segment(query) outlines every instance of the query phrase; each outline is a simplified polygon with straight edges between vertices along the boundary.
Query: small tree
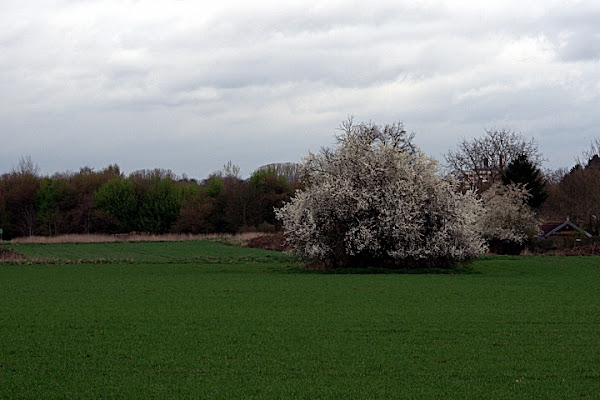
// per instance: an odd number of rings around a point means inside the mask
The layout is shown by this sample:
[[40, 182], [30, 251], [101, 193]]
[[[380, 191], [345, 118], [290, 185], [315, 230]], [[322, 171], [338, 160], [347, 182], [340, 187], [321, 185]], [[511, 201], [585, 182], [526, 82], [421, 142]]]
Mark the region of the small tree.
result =
[[309, 154], [302, 165], [307, 189], [297, 192], [294, 198], [275, 213], [282, 222], [288, 241], [299, 255], [308, 261], [328, 267], [343, 267], [367, 265], [395, 267], [449, 267], [482, 254], [486, 247], [475, 225], [482, 208], [472, 193], [460, 194], [455, 191], [456, 182], [442, 179], [438, 174], [437, 162], [426, 156], [412, 144], [412, 135], [408, 135], [400, 123], [382, 126], [369, 123], [356, 125], [350, 120], [342, 124], [337, 149], [323, 149], [320, 154]]
[[68, 199], [72, 194], [68, 182], [64, 179], [60, 177], [46, 178], [41, 180], [37, 195], [37, 201], [38, 219], [40, 223], [40, 230], [42, 234], [53, 235], [60, 233], [63, 224], [65, 208], [68, 208]]
[[0, 178], [0, 209], [2, 212], [0, 215], [0, 222], [4, 231], [3, 238], [8, 239], [20, 236], [31, 236], [35, 233], [37, 212], [37, 195], [39, 188], [41, 179], [38, 175], [39, 168], [32, 162], [30, 157], [21, 158], [17, 167], [7, 174], [3, 174]]
[[499, 253], [519, 253], [527, 243], [532, 241], [539, 232], [539, 222], [536, 218], [534, 212], [527, 204], [530, 195], [526, 189], [519, 185], [511, 184], [505, 186], [497, 183], [481, 195], [484, 206], [484, 214], [479, 221], [481, 230], [492, 251]]
[[139, 213], [139, 226], [142, 230], [153, 233], [163, 234], [169, 231], [172, 224], [176, 221], [180, 211], [181, 203], [181, 192], [168, 174], [164, 179], [157, 175], [151, 179], [149, 188], [144, 195], [141, 201]]
[[254, 199], [253, 205], [254, 211], [254, 225], [257, 226], [261, 225], [265, 226], [269, 226], [274, 229], [276, 221], [274, 209], [281, 207], [283, 203], [289, 200], [293, 192], [285, 176], [277, 174], [275, 169], [262, 168], [255, 171], [248, 180], [249, 184], [249, 189], [253, 195]]
[[95, 201], [98, 208], [107, 212], [116, 219], [117, 228], [119, 232], [128, 232], [133, 229], [138, 211], [138, 205], [134, 190], [133, 185], [130, 179], [124, 179], [120, 177], [114, 177], [101, 186], [94, 194]]

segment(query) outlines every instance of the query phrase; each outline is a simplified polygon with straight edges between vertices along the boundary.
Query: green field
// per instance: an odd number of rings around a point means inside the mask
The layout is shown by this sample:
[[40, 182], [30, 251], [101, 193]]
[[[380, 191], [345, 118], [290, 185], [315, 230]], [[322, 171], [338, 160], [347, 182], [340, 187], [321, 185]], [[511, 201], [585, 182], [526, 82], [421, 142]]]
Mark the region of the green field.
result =
[[202, 242], [35, 245], [10, 245], [31, 260], [0, 264], [0, 398], [233, 398], [330, 399], [465, 398], [472, 399], [527, 398], [598, 398], [600, 383], [600, 257], [488, 257], [473, 263], [468, 274], [328, 274], [300, 272], [292, 259], [283, 254]]

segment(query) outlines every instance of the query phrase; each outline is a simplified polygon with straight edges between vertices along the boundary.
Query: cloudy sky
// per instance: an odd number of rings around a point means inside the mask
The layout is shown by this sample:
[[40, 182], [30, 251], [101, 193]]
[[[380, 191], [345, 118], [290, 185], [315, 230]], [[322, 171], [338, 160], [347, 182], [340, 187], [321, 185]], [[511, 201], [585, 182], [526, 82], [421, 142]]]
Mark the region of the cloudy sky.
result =
[[537, 140], [550, 168], [568, 167], [593, 138], [600, 137], [600, 1], [499, 1], [495, 3], [476, 1], [186, 1], [0, 0], [0, 172], [8, 172], [24, 156], [31, 156], [44, 174], [77, 170], [84, 165], [99, 169], [116, 162], [125, 172], [158, 167], [201, 179], [231, 160], [247, 175], [262, 164], [300, 160], [306, 153], [332, 144], [336, 127], [351, 114], [356, 121], [403, 122], [423, 151], [439, 159], [462, 138], [479, 137], [486, 129], [509, 128]]

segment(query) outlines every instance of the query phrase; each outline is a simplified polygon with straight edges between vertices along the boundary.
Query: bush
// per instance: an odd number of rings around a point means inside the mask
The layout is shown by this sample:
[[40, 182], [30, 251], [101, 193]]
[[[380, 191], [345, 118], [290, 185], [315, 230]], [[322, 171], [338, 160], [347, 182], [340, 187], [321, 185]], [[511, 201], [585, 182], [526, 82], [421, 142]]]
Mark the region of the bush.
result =
[[324, 149], [318, 154], [309, 154], [302, 167], [307, 189], [297, 192], [292, 200], [277, 211], [277, 218], [282, 221], [287, 238], [297, 254], [312, 264], [322, 264], [326, 268], [373, 266], [410, 268], [417, 267], [451, 267], [482, 254], [486, 248], [477, 228], [477, 220], [482, 211], [480, 204], [472, 193], [461, 194], [455, 190], [456, 182], [439, 177], [437, 162], [426, 156], [412, 144], [412, 136], [407, 134], [400, 123], [382, 126], [371, 124], [354, 125], [350, 120], [342, 125], [342, 134], [337, 137], [338, 145], [336, 149]]
[[489, 244], [490, 250], [498, 254], [519, 254], [524, 247], [532, 242], [539, 232], [539, 223], [534, 212], [527, 203], [530, 195], [526, 189], [519, 185], [511, 184], [505, 186], [501, 184], [494, 184], [491, 188], [482, 194], [482, 199], [485, 211], [480, 221], [480, 225], [482, 233]]

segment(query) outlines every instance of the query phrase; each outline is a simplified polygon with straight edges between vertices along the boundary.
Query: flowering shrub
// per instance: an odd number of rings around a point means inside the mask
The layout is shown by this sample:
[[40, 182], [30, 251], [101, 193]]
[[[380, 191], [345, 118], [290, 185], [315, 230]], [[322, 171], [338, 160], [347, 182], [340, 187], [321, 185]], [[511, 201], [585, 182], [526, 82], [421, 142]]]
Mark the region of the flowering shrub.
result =
[[519, 253], [525, 243], [531, 241], [539, 232], [539, 223], [532, 208], [528, 204], [529, 192], [520, 185], [512, 184], [507, 185], [495, 184], [481, 195], [484, 206], [484, 213], [480, 221], [481, 230], [484, 237], [495, 252], [506, 253]]
[[353, 124], [351, 120], [342, 125], [342, 133], [337, 137], [338, 145], [335, 149], [324, 149], [318, 154], [309, 153], [302, 166], [306, 187], [304, 191], [298, 191], [293, 199], [275, 213], [282, 222], [288, 241], [299, 255], [308, 261], [328, 267], [366, 266], [411, 267], [451, 267], [458, 263], [481, 255], [486, 249], [479, 231], [477, 221], [483, 209], [473, 193], [460, 194], [455, 191], [456, 182], [439, 177], [437, 163], [412, 145], [412, 136], [408, 135], [401, 124], [379, 126], [372, 124]]

